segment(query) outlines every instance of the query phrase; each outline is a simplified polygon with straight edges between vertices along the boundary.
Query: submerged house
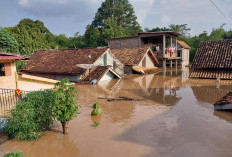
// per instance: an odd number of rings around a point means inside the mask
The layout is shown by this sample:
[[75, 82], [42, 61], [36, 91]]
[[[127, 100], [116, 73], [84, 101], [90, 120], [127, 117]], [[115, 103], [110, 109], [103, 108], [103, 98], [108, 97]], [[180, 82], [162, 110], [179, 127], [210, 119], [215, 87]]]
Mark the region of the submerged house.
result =
[[212, 41], [202, 42], [199, 47], [196, 53], [192, 66], [193, 71], [190, 73], [190, 77], [197, 78], [219, 79], [232, 79], [232, 40], [223, 40], [221, 41]]
[[[97, 79], [102, 79], [102, 80], [115, 78], [120, 78], [120, 76], [123, 72], [122, 63], [117, 60], [110, 51], [109, 48], [87, 48], [83, 49], [76, 49], [54, 50], [50, 50], [38, 51], [33, 55], [31, 57], [27, 64], [21, 71], [24, 73], [40, 77], [43, 77], [51, 79], [60, 80], [64, 78], [68, 78], [71, 82], [77, 82], [84, 77], [86, 77], [91, 71], [91, 75], [99, 76], [101, 78], [94, 78]], [[93, 69], [99, 69], [94, 71], [96, 72], [92, 73]], [[100, 75], [99, 73], [106, 75], [104, 76]], [[100, 80], [95, 80], [96, 83]], [[104, 68], [97, 68], [99, 67], [106, 67]]]
[[150, 73], [154, 73], [154, 71], [158, 69], [158, 67], [154, 65], [158, 65], [159, 63], [157, 59], [153, 53], [152, 52], [150, 48], [147, 48], [143, 47], [145, 48], [140, 48], [122, 49], [113, 49], [111, 50], [114, 56], [117, 57], [120, 62], [123, 63], [124, 71], [125, 74], [141, 73], [143, 74]]
[[0, 52], [0, 85], [1, 83], [0, 88], [5, 88], [12, 89], [10, 88], [16, 89], [17, 87], [17, 75], [16, 66], [16, 62], [21, 60], [25, 58], [24, 57], [16, 54], [3, 52]]
[[112, 49], [123, 49], [128, 48], [126, 49], [137, 48], [150, 47], [153, 52], [159, 61], [160, 65], [160, 67], [166, 68], [166, 65], [172, 67], [174, 64], [177, 68], [178, 64], [184, 65], [188, 65], [189, 59], [189, 51], [190, 47], [185, 43], [182, 41], [178, 41], [177, 38], [180, 34], [170, 31], [164, 31], [162, 32], [144, 32], [140, 33], [139, 32], [137, 36], [128, 37], [116, 38], [109, 39], [108, 44], [108, 46]]

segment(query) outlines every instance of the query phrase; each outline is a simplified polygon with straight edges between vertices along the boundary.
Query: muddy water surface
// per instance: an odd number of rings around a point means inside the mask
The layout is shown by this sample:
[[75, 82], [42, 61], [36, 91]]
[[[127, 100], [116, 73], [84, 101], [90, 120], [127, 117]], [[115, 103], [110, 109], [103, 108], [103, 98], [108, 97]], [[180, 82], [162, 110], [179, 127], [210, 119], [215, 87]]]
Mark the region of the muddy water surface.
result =
[[[60, 127], [45, 133], [38, 141], [29, 142], [7, 141], [0, 144], [0, 150], [5, 153], [14, 150], [20, 150], [29, 157], [110, 157], [116, 157], [120, 156], [125, 157], [207, 157], [227, 157], [231, 156], [232, 140], [232, 113], [215, 111], [212, 104], [227, 93], [228, 91], [232, 91], [232, 81], [222, 81], [218, 83], [214, 80], [210, 80], [188, 79], [188, 72], [174, 71], [168, 71], [156, 75], [138, 76], [127, 76], [126, 79], [115, 80], [98, 85], [92, 85], [76, 86], [79, 94], [80, 113], [77, 118], [71, 121], [69, 135], [63, 135]], [[107, 97], [114, 98], [120, 96], [125, 96], [137, 99], [144, 99], [141, 101], [121, 101], [109, 102], [105, 100], [99, 100], [98, 97]], [[90, 116], [92, 104], [98, 101], [103, 112], [101, 116], [93, 117]], [[100, 122], [99, 126], [93, 127], [93, 121]]]

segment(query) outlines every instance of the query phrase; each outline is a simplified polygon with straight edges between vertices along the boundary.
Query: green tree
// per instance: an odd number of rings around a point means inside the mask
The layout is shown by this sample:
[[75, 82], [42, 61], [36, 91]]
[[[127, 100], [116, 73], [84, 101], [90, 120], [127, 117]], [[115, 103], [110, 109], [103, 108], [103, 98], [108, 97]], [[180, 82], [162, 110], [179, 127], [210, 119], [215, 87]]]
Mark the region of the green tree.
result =
[[11, 27], [7, 28], [15, 37], [19, 45], [19, 50], [20, 54], [27, 55], [31, 55], [35, 52], [40, 49], [47, 49], [54, 48], [54, 36], [44, 25], [44, 23], [38, 20], [34, 21], [30, 19], [24, 19], [20, 21], [19, 24], [14, 27]]
[[69, 80], [65, 78], [55, 84], [55, 95], [56, 97], [55, 104], [53, 107], [54, 113], [56, 118], [62, 123], [63, 131], [64, 134], [68, 133], [68, 129], [69, 121], [77, 116], [78, 109], [77, 102], [78, 98], [77, 97], [77, 90], [75, 89], [76, 88], [69, 85], [71, 84]]
[[85, 41], [88, 46], [103, 46], [107, 45], [107, 40], [108, 38], [117, 37], [132, 36], [137, 35], [137, 33], [142, 31], [141, 27], [137, 21], [133, 7], [129, 2], [128, 0], [105, 0], [101, 5], [101, 7], [99, 8], [91, 25], [86, 26], [86, 31], [84, 37]]
[[0, 28], [0, 51], [6, 52], [17, 53], [18, 53], [18, 44], [14, 36], [10, 34], [10, 32], [6, 31], [8, 30], [1, 27]]

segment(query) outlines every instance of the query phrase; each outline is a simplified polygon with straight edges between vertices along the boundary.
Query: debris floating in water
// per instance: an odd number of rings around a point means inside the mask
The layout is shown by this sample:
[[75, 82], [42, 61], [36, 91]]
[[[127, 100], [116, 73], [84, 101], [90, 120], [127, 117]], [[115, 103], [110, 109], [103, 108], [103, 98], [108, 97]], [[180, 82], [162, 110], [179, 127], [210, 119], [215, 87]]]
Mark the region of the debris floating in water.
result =
[[113, 101], [141, 101], [146, 99], [136, 99], [123, 96], [120, 97], [116, 98], [108, 98], [98, 97], [98, 99], [104, 99], [110, 102]]
[[217, 110], [232, 110], [232, 92], [230, 92], [227, 94], [221, 99], [214, 104], [214, 109]]

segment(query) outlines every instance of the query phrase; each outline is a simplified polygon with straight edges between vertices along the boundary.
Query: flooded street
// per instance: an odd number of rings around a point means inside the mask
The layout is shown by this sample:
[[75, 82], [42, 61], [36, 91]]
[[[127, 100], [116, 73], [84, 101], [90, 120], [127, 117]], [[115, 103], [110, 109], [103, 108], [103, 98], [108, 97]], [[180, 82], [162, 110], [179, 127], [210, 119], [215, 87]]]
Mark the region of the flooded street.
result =
[[[188, 79], [188, 72], [174, 71], [165, 71], [155, 75], [147, 75], [143, 76], [135, 75], [128, 76], [124, 79], [107, 82], [97, 85], [76, 85], [79, 95], [80, 114], [70, 124], [70, 133], [67, 135], [63, 135], [60, 127], [45, 133], [38, 141], [25, 142], [11, 141], [7, 141], [0, 144], [0, 152], [5, 153], [14, 150], [20, 150], [29, 157], [114, 157], [182, 157], [231, 157], [232, 139], [232, 112], [214, 111], [212, 104], [232, 90], [232, 81], [221, 81], [217, 84], [215, 80]], [[116, 101], [110, 102], [97, 98], [102, 97], [107, 98], [116, 98], [122, 96], [138, 99], [142, 99], [142, 101]], [[103, 113], [99, 116], [91, 117], [92, 106], [97, 100]], [[99, 126], [93, 127], [93, 121], [100, 122]]]

